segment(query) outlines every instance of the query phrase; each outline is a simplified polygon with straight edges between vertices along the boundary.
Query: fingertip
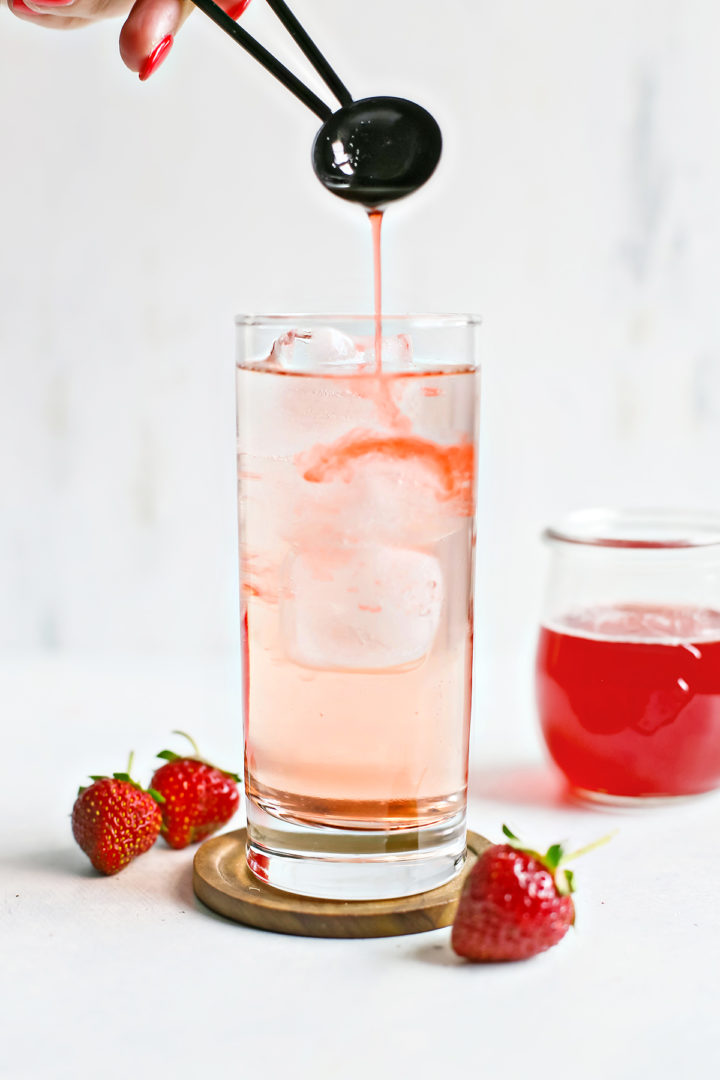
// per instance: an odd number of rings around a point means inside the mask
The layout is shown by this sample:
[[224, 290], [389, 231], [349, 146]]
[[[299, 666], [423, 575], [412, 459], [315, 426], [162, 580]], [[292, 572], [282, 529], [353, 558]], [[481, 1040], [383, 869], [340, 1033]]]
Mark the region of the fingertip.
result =
[[[172, 41], [185, 17], [185, 4], [180, 0], [137, 0], [130, 12], [121, 30], [119, 40], [119, 49], [122, 60], [131, 71], [140, 74], [147, 66], [151, 57], [168, 38]], [[169, 45], [164, 45], [163, 59], [169, 50]]]
[[133, 29], [126, 21], [121, 30], [119, 40], [119, 49], [121, 58], [126, 67], [131, 71], [137, 73], [139, 72], [143, 62], [143, 58], [140, 51], [141, 46]]

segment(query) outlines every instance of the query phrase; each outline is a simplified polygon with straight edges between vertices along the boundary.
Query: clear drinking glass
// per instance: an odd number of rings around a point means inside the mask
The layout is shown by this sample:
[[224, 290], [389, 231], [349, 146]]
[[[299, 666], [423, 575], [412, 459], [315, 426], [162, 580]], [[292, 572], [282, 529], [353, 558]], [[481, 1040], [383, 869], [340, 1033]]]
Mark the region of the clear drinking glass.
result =
[[467, 761], [471, 700], [475, 494], [479, 376], [476, 360], [477, 319], [465, 316], [384, 317], [379, 371], [373, 318], [328, 316], [239, 317], [238, 321], [237, 403], [248, 862], [257, 877], [281, 889], [323, 898], [366, 899], [406, 895], [438, 886], [458, 874], [465, 858]]
[[673, 511], [623, 511], [591, 510], [574, 514], [544, 533], [552, 555], [537, 657], [536, 682], [540, 722], [548, 751], [575, 791], [596, 802], [629, 804], [701, 793], [720, 786], [720, 516]]

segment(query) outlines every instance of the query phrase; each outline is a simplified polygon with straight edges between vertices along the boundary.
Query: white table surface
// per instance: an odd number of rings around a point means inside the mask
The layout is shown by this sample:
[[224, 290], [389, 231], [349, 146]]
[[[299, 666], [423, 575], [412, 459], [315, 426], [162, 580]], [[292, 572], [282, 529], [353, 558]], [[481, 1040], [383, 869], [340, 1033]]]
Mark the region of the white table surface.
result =
[[578, 846], [615, 827], [620, 831], [610, 844], [577, 864], [577, 926], [556, 949], [527, 963], [476, 967], [458, 960], [449, 948], [449, 929], [397, 939], [328, 941], [279, 936], [242, 927], [211, 913], [194, 898], [191, 882], [192, 849], [174, 853], [161, 842], [115, 878], [97, 876], [71, 838], [69, 816], [77, 787], [87, 773], [123, 769], [125, 750], [135, 745], [139, 779], [149, 778], [155, 752], [167, 744], [175, 726], [202, 734], [208, 756], [222, 749], [226, 766], [240, 762], [240, 732], [232, 723], [238, 687], [233, 666], [28, 657], [0, 665], [0, 714], [4, 719], [5, 765], [0, 797], [3, 824], [0, 1076], [11, 1080], [149, 1076], [365, 1078], [469, 1076], [493, 1079], [568, 1076], [587, 1078], [717, 1076], [720, 1065], [720, 858], [720, 800], [716, 795], [651, 811], [612, 815], [570, 805], [532, 740], [515, 740], [514, 760], [503, 760], [499, 741], [475, 734], [469, 824], [495, 839], [504, 820], [537, 845], [566, 837]]

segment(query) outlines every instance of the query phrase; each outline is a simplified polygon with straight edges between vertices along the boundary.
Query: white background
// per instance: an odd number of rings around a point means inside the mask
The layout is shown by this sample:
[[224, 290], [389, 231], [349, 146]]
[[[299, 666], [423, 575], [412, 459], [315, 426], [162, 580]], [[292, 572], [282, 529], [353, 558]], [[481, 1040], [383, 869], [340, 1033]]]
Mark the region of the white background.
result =
[[[132, 960], [150, 980], [152, 945], [167, 917], [181, 946], [183, 919], [163, 889], [178, 871], [132, 869], [109, 883], [75, 879], [83, 859], [69, 844], [66, 815], [83, 774], [122, 767], [126, 747], [134, 744], [144, 769], [178, 723], [190, 727], [218, 758], [239, 760], [237, 580], [234, 488], [233, 316], [238, 312], [369, 310], [372, 294], [369, 232], [363, 216], [323, 192], [308, 167], [316, 121], [199, 13], [185, 26], [164, 66], [143, 85], [120, 64], [115, 23], [63, 35], [24, 24], [1, 9], [0, 34], [0, 713], [19, 786], [6, 789], [18, 868], [29, 881], [21, 954], [6, 970], [30, 1012], [37, 987], [27, 976], [50, 962], [50, 981], [39, 1001], [52, 1010], [73, 963], [86, 977], [118, 925], [117, 950], [130, 955], [132, 926], [143, 927]], [[720, 76], [717, 4], [699, 0], [297, 0], [295, 7], [356, 96], [387, 92], [415, 98], [435, 112], [445, 135], [445, 155], [437, 176], [422, 194], [386, 215], [385, 309], [478, 312], [485, 320], [475, 788], [487, 797], [473, 826], [496, 834], [501, 805], [515, 807], [515, 824], [549, 830], [566, 822], [540, 774], [504, 785], [487, 777], [482, 756], [516, 763], [537, 753], [529, 674], [544, 566], [539, 529], [566, 509], [597, 503], [720, 507]], [[719, 944], [709, 888], [700, 886], [693, 919], [677, 922], [688, 891], [665, 871], [661, 818], [647, 825], [645, 863], [627, 837], [615, 863], [598, 863], [586, 937], [530, 976], [498, 971], [476, 1002], [466, 997], [467, 975], [430, 964], [393, 968], [396, 944], [346, 952], [260, 937], [193, 914], [196, 935], [219, 965], [231, 941], [235, 977], [288, 963], [287, 1016], [307, 968], [326, 986], [335, 969], [359, 980], [334, 1003], [384, 1030], [370, 1003], [378, 983], [385, 1025], [400, 1000], [403, 1039], [436, 994], [453, 1004], [442, 1023], [461, 1017], [449, 1058], [427, 1027], [418, 1044], [430, 1076], [459, 1061], [457, 1046], [474, 1037], [476, 1018], [495, 1003], [495, 1030], [514, 1040], [513, 1008], [550, 1065], [586, 1076], [677, 1073], [679, 1030], [710, 1033], [717, 990], [702, 963]], [[319, 1077], [367, 1075], [372, 1066], [341, 1064], [362, 1033], [329, 1017], [330, 1043], [315, 1022], [313, 1045], [297, 1051], [309, 1070], [320, 1047]], [[271, 991], [248, 989], [233, 1004], [228, 986], [200, 1002], [206, 1046], [219, 1008], [226, 1046], [262, 1067], [262, 1047], [231, 1043], [232, 1021]], [[651, 1035], [647, 1020], [626, 1073], [618, 1063], [632, 1034], [630, 1003], [645, 997], [665, 1036]], [[269, 12], [256, 0], [243, 21], [287, 58], [295, 57]], [[62, 1010], [47, 1039], [72, 1076], [84, 1075], [62, 1035], [70, 1020]], [[128, 1027], [149, 1062], [153, 1028], [139, 1005], [130, 1008]], [[543, 970], [582, 985], [573, 1002], [558, 987], [537, 1013]], [[164, 1038], [176, 1040], [180, 1002], [164, 1003], [159, 1020]], [[563, 1036], [550, 1006], [571, 1012], [570, 1062], [563, 1066]], [[686, 882], [703, 869], [704, 840], [681, 861]], [[20, 778], [42, 775], [43, 793], [30, 813]], [[604, 1058], [596, 1058], [608, 1001], [615, 1010]], [[582, 994], [598, 1027], [578, 1027]], [[496, 1077], [503, 1062], [500, 1035], [489, 1057]], [[171, 866], [159, 849], [146, 857], [145, 867]], [[256, 1020], [264, 1045], [272, 1044], [272, 1023]], [[580, 841], [604, 828], [582, 818]], [[30, 1071], [26, 1075], [65, 1076], [59, 1065]], [[683, 818], [677, 818], [672, 843], [682, 847]], [[111, 889], [132, 894], [107, 908]], [[122, 981], [115, 1008], [129, 1008]], [[10, 1080], [25, 1074], [11, 1057]]]
[[[235, 312], [370, 309], [370, 241], [364, 216], [324, 193], [307, 164], [316, 120], [200, 13], [185, 26], [163, 68], [142, 85], [118, 61], [115, 23], [65, 35], [24, 24], [0, 10], [0, 363], [0, 644], [3, 648], [229, 654], [237, 645], [232, 376]], [[440, 172], [422, 194], [386, 215], [385, 300], [387, 310], [468, 310], [482, 314], [485, 373], [479, 631], [483, 645], [514, 648], [532, 635], [543, 563], [537, 532], [558, 511], [603, 502], [719, 507], [720, 405], [720, 69], [715, 48], [720, 19], [711, 0], [505, 1], [469, 0], [304, 0], [298, 10], [356, 95], [385, 92], [414, 96], [436, 112], [447, 147]], [[256, 1], [245, 16], [247, 27], [296, 58], [272, 14]]]

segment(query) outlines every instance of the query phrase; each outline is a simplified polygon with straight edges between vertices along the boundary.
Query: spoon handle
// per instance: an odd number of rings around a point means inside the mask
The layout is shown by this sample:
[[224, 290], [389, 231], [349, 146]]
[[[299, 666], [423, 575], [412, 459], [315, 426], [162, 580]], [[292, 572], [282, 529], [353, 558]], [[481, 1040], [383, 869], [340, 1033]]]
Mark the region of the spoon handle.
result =
[[287, 68], [229, 16], [212, 0], [193, 0], [193, 3], [239, 44], [292, 93], [324, 122], [332, 115], [332, 110]]
[[285, 0], [267, 0], [268, 5], [280, 20], [298, 45], [301, 50], [343, 107], [353, 103], [353, 97], [285, 2]]

